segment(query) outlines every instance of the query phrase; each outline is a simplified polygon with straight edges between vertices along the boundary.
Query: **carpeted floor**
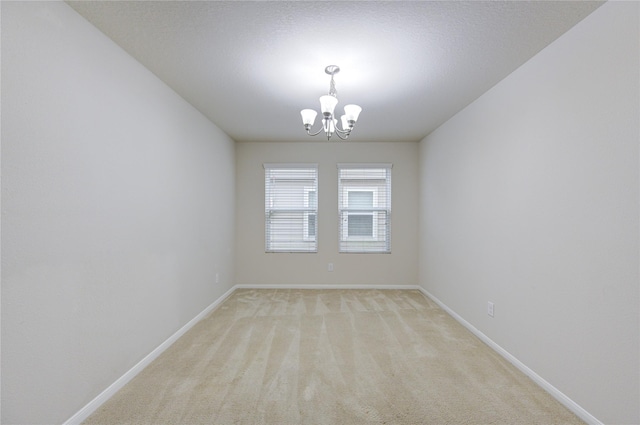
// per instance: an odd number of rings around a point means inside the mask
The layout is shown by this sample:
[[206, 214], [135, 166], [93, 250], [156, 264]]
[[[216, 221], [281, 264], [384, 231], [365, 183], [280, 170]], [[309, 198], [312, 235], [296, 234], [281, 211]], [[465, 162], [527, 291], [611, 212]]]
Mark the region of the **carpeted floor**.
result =
[[236, 291], [205, 319], [200, 322], [84, 422], [90, 424], [468, 424], [583, 424], [578, 418], [416, 290], [343, 290], [244, 289]]

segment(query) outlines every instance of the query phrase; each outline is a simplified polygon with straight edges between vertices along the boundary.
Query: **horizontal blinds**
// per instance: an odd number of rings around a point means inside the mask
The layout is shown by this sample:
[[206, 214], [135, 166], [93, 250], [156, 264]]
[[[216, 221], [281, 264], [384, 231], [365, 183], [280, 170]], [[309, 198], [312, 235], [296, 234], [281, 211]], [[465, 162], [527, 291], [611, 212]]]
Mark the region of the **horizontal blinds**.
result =
[[339, 235], [339, 251], [351, 253], [390, 253], [391, 193], [391, 164], [338, 164], [338, 183]]
[[318, 203], [317, 164], [264, 164], [265, 172], [265, 252], [317, 252], [317, 207]]

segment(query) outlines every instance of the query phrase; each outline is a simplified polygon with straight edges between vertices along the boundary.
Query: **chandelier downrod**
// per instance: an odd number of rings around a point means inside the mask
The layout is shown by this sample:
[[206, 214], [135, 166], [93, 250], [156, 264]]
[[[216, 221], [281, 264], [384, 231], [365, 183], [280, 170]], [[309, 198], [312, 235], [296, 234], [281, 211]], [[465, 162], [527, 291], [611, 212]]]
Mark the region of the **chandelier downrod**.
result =
[[328, 141], [335, 133], [341, 140], [346, 140], [349, 136], [354, 127], [362, 108], [357, 105], [349, 104], [344, 107], [345, 113], [341, 118], [342, 129], [338, 128], [337, 121], [334, 117], [334, 109], [338, 102], [335, 84], [334, 75], [340, 72], [340, 68], [336, 65], [330, 65], [325, 68], [325, 73], [331, 76], [328, 95], [320, 96], [320, 100], [322, 116], [322, 127], [316, 132], [312, 134], [311, 129], [317, 115], [317, 111], [310, 109], [305, 109], [301, 111], [302, 120], [306, 131], [309, 136], [314, 136], [319, 134], [324, 131]]

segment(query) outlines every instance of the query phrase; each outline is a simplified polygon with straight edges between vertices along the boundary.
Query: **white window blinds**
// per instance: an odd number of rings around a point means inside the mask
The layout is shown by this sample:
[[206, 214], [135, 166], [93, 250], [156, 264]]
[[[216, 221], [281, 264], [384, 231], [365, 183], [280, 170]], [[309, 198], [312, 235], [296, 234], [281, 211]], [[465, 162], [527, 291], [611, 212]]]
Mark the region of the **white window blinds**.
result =
[[317, 164], [264, 164], [265, 174], [265, 252], [317, 252], [317, 216], [318, 194], [318, 179]]
[[391, 164], [338, 164], [338, 186], [339, 228], [339, 252], [356, 253], [391, 253], [390, 235], [391, 213]]

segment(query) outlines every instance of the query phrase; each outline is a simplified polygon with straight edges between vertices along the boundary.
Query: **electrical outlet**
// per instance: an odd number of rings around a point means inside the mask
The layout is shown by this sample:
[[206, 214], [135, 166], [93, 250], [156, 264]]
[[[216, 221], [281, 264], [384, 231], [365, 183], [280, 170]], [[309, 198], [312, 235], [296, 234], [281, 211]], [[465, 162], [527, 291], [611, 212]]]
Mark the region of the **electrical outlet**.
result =
[[333, 263], [328, 263], [328, 265], [327, 269], [329, 272], [333, 272], [334, 271], [334, 267]]
[[216, 273], [215, 276], [215, 282], [218, 283], [219, 283], [219, 273]]
[[490, 302], [488, 302], [487, 310], [487, 314], [491, 317], [494, 317], [494, 303]]

